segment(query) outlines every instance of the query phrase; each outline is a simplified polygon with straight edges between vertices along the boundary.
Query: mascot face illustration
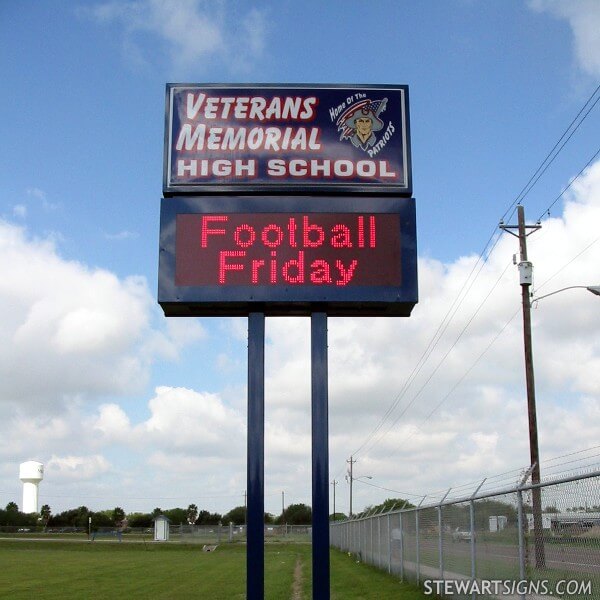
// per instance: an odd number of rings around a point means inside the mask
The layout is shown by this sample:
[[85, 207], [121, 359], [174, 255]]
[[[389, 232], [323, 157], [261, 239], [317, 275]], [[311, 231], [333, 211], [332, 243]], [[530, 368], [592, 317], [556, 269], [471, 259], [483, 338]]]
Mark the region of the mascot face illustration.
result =
[[364, 117], [360, 117], [355, 119], [354, 123], [356, 128], [356, 133], [361, 140], [366, 141], [371, 135], [373, 131], [373, 120], [369, 117]]
[[347, 139], [356, 147], [366, 150], [374, 145], [377, 141], [375, 133], [381, 130], [384, 126], [383, 121], [378, 116], [386, 109], [387, 98], [375, 101], [369, 100], [363, 100], [352, 105], [341, 115], [337, 121], [338, 131], [341, 131], [340, 140]]

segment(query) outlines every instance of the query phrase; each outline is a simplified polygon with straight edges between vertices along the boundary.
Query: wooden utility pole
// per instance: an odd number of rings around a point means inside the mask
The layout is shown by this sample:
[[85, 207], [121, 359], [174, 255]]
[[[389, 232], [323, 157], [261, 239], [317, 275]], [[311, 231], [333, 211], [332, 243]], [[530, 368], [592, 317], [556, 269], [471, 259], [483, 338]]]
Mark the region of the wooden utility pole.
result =
[[[285, 513], [285, 493], [286, 492], [282, 491], [282, 524], [287, 525], [286, 522]], [[286, 525], [285, 531], [287, 535], [287, 526]]]
[[336, 486], [338, 482], [334, 479], [331, 484], [332, 484], [333, 488], [333, 519], [335, 522], [336, 518]]
[[[532, 486], [540, 485], [540, 466], [537, 421], [533, 353], [531, 326], [531, 298], [530, 287], [532, 283], [532, 263], [528, 261], [527, 244], [528, 229], [534, 231], [542, 227], [538, 224], [531, 226], [525, 225], [524, 207], [520, 205], [516, 208], [518, 212], [518, 226], [500, 224], [500, 228], [518, 237], [520, 248], [520, 262], [518, 263], [522, 296], [523, 330], [526, 384], [529, 428], [530, 461], [532, 469]], [[545, 552], [543, 534], [541, 491], [539, 487], [534, 487], [532, 491], [533, 516], [536, 568], [545, 568]], [[513, 233], [510, 229], [518, 229], [518, 234]]]
[[346, 462], [350, 464], [349, 473], [350, 494], [349, 503], [349, 517], [352, 517], [353, 513], [353, 503], [352, 505], [353, 499], [353, 465], [356, 461], [351, 457]]

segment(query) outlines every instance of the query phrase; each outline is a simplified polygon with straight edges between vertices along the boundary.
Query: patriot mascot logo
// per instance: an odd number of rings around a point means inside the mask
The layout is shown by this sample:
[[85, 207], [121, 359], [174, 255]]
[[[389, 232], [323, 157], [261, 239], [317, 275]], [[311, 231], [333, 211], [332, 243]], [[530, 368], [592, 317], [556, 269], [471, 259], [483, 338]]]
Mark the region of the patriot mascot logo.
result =
[[354, 103], [350, 106], [341, 114], [336, 123], [340, 136], [340, 140], [349, 140], [352, 145], [365, 151], [374, 146], [377, 141], [375, 133], [381, 130], [384, 126], [384, 122], [380, 119], [379, 115], [386, 110], [387, 98], [379, 100], [364, 99]]

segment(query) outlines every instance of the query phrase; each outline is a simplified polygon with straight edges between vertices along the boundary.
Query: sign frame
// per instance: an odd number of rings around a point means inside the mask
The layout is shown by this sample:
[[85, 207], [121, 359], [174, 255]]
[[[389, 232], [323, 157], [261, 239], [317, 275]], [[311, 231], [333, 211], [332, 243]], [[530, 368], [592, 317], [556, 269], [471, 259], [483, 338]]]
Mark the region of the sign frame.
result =
[[[294, 197], [210, 197], [204, 196], [161, 199], [161, 212], [158, 300], [166, 316], [246, 316], [253, 312], [262, 312], [268, 316], [309, 316], [314, 312], [323, 312], [331, 316], [408, 316], [418, 301], [415, 203], [413, 199], [380, 197], [323, 198], [298, 196]], [[176, 261], [176, 226], [177, 214], [216, 214], [297, 213], [313, 214], [334, 213], [380, 214], [399, 214], [400, 267], [401, 281], [400, 286], [358, 285], [346, 287], [284, 284], [256, 286], [178, 286], [175, 281]]]
[[[167, 197], [183, 195], [224, 194], [289, 194], [294, 195], [315, 193], [322, 194], [357, 194], [384, 195], [391, 194], [403, 197], [412, 197], [412, 173], [410, 131], [409, 98], [408, 85], [390, 84], [288, 84], [260, 83], [228, 84], [206, 83], [166, 83], [163, 177], [163, 195]], [[401, 162], [403, 173], [403, 183], [386, 183], [378, 181], [346, 182], [343, 177], [338, 180], [333, 176], [331, 181], [314, 181], [303, 179], [299, 181], [291, 181], [289, 177], [277, 177], [263, 181], [215, 181], [178, 183], [172, 181], [171, 175], [173, 124], [173, 98], [176, 89], [207, 90], [211, 91], [244, 90], [271, 93], [277, 90], [320, 93], [324, 95], [328, 92], [338, 94], [343, 91], [350, 94], [365, 94], [371, 91], [378, 96], [388, 92], [400, 95], [400, 141], [402, 148]], [[346, 148], [349, 142], [338, 141], [332, 149]], [[330, 150], [324, 152], [324, 157], [335, 158], [335, 153]], [[307, 155], [305, 151], [299, 151], [298, 155]], [[364, 159], [370, 158], [365, 154]]]

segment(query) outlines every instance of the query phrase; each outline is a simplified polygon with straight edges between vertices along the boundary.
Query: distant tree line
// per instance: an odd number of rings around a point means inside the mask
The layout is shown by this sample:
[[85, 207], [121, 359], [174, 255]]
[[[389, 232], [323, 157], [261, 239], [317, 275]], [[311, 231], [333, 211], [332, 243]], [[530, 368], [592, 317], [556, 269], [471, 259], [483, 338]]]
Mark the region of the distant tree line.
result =
[[[185, 524], [203, 526], [227, 525], [231, 522], [235, 525], [242, 525], [246, 523], [247, 514], [245, 506], [237, 506], [224, 514], [199, 509], [196, 504], [191, 504], [186, 508], [176, 508], [164, 509], [157, 507], [150, 513], [136, 512], [126, 514], [122, 508], [94, 511], [84, 506], [52, 514], [50, 506], [44, 504], [39, 513], [27, 514], [20, 512], [15, 502], [9, 502], [4, 509], [0, 509], [0, 525], [27, 527], [42, 526], [48, 528], [74, 527], [87, 529], [91, 518], [92, 529], [104, 527], [119, 527], [148, 528], [153, 527], [154, 519], [159, 515], [165, 515], [173, 525]], [[264, 514], [264, 524], [287, 525], [306, 525], [312, 522], [312, 508], [302, 503], [288, 505], [280, 515]], [[489, 515], [506, 515], [510, 522], [516, 522], [516, 507], [508, 503], [492, 500], [476, 502], [475, 521], [478, 528], [487, 527]], [[415, 508], [413, 504], [403, 498], [389, 498], [380, 504], [366, 507], [358, 516], [381, 514], [394, 510]], [[445, 522], [461, 523], [468, 519], [469, 507], [465, 504], [445, 506], [444, 511]], [[600, 511], [600, 506], [585, 507], [581, 506], [565, 509], [573, 511]], [[342, 520], [347, 518], [345, 514], [337, 512], [329, 516], [331, 520]], [[558, 512], [557, 507], [547, 505], [544, 512]], [[526, 504], [525, 509], [531, 510]]]
[[[22, 514], [15, 502], [9, 502], [4, 510], [0, 509], [0, 526], [9, 526], [55, 528], [80, 528], [87, 529], [91, 523], [92, 530], [107, 527], [149, 528], [153, 526], [154, 520], [158, 515], [165, 515], [173, 525], [186, 524], [199, 526], [227, 525], [231, 522], [236, 525], [246, 524], [246, 507], [238, 506], [223, 514], [198, 509], [197, 505], [191, 504], [186, 508], [178, 508], [164, 509], [157, 507], [150, 513], [136, 512], [126, 514], [121, 507], [95, 512], [84, 506], [53, 514], [49, 505], [44, 505], [38, 513]], [[264, 519], [265, 524], [311, 524], [312, 512], [309, 506], [301, 503], [290, 505], [278, 516], [265, 512]], [[336, 518], [345, 517], [339, 513]]]
[[25, 514], [20, 512], [18, 506], [15, 502], [9, 502], [4, 509], [0, 509], [0, 525], [19, 526], [19, 527], [26, 526], [33, 526], [37, 525], [40, 515], [34, 514]]
[[[490, 499], [480, 500], [475, 503], [474, 524], [476, 529], [485, 531], [489, 526], [489, 517], [502, 515], [507, 517], [509, 523], [517, 523], [517, 507], [511, 503]], [[448, 504], [443, 507], [443, 522], [452, 527], [459, 527], [467, 528], [470, 524], [470, 507], [468, 503], [461, 503], [457, 504]], [[360, 517], [381, 514], [395, 510], [415, 508], [415, 505], [401, 498], [391, 498], [378, 505], [369, 506], [356, 516]], [[437, 507], [430, 506], [420, 509], [421, 523], [428, 523], [437, 524], [438, 520]], [[524, 509], [530, 513], [531, 509], [528, 505], [524, 504]], [[545, 510], [549, 512], [553, 509], [549, 507]]]

